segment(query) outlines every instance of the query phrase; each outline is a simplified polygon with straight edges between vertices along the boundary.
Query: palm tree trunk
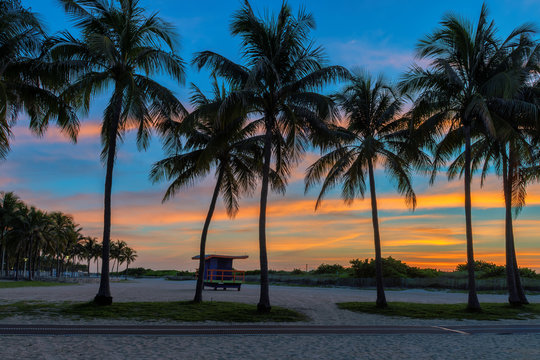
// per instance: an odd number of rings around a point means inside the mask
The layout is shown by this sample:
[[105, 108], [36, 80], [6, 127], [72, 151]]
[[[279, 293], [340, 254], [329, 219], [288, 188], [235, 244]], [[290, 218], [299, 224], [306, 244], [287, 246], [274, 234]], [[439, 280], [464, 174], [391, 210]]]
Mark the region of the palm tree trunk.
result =
[[[2, 249], [2, 258], [0, 272], [0, 276], [2, 276], [4, 275], [5, 265], [5, 259], [6, 247], [4, 241], [4, 230], [2, 230], [1, 235], [0, 241]], [[5, 274], [7, 277], [7, 270]]]
[[57, 237], [56, 242], [56, 277], [59, 278], [60, 276], [60, 272], [59, 249], [59, 245], [58, 243], [59, 241]]
[[503, 183], [505, 203], [505, 236], [506, 258], [506, 271], [509, 296], [508, 300], [511, 305], [517, 305], [528, 304], [528, 301], [521, 283], [515, 250], [515, 246], [513, 229], [512, 208], [512, 199], [514, 172], [513, 152], [510, 144], [508, 162], [507, 162], [505, 157], [503, 157]]
[[387, 307], [387, 303], [385, 295], [384, 288], [382, 265], [381, 242], [380, 238], [377, 203], [373, 164], [371, 159], [368, 159], [369, 180], [371, 201], [372, 215], [372, 219], [374, 234], [375, 257], [376, 273], [376, 278], [377, 296], [376, 303], [377, 307]]
[[[512, 252], [515, 278], [516, 286], [520, 300], [523, 305], [529, 304], [529, 302], [527, 298], [522, 284], [518, 266], [517, 263], [517, 259], [515, 251], [515, 246], [513, 246], [513, 250]], [[514, 244], [514, 238], [512, 238], [512, 244]]]
[[512, 212], [510, 180], [512, 175], [511, 170], [509, 172], [508, 161], [506, 158], [506, 150], [502, 160], [503, 164], [503, 188], [505, 203], [505, 239], [506, 261], [506, 271], [508, 292], [509, 294], [508, 300], [511, 305], [519, 305], [520, 303], [515, 281], [514, 270], [514, 264], [512, 256], [512, 242], [511, 240], [513, 236], [512, 221], [512, 217], [511, 210]]
[[26, 257], [29, 260], [25, 261], [25, 264], [28, 263], [28, 268], [27, 266], [28, 272], [28, 280], [32, 281], [32, 270], [31, 272], [32, 265], [31, 267], [32, 261], [32, 252], [33, 240], [33, 236], [30, 237], [30, 242]]
[[125, 278], [127, 281], [128, 275], [129, 261], [127, 261], [126, 264]]
[[272, 133], [273, 121], [269, 124], [267, 124], [264, 144], [262, 181], [260, 203], [259, 230], [260, 265], [260, 298], [257, 307], [258, 312], [267, 313], [271, 310], [269, 295], [268, 264], [266, 241], [266, 216], [267, 202], [269, 183], [269, 174], [270, 170]]
[[15, 279], [18, 280], [19, 280], [19, 276], [20, 258], [20, 249], [16, 254], [16, 266]]
[[88, 278], [89, 276], [90, 278], [90, 266], [91, 258], [88, 258], [87, 263]]
[[475, 277], [475, 267], [472, 230], [472, 213], [471, 190], [471, 143], [470, 124], [464, 124], [465, 148], [465, 169], [464, 173], [465, 209], [466, 232], [468, 275], [468, 302], [467, 309], [477, 311], [481, 309], [476, 290]]
[[112, 304], [112, 298], [110, 290], [109, 264], [110, 244], [111, 218], [111, 201], [112, 183], [117, 141], [117, 136], [122, 102], [121, 91], [117, 87], [113, 95], [116, 97], [115, 104], [115, 113], [113, 117], [113, 123], [109, 125], [108, 140], [107, 166], [106, 171], [104, 202], [104, 224], [102, 248], [102, 269], [100, 281], [100, 286], [97, 294], [94, 299], [94, 302], [99, 305], [108, 305]]
[[207, 236], [208, 231], [210, 224], [215, 208], [216, 203], [220, 192], [221, 184], [223, 176], [223, 167], [219, 172], [214, 191], [212, 197], [211, 202], [204, 225], [203, 230], [201, 235], [200, 250], [199, 257], [200, 255], [198, 273], [195, 296], [193, 301], [197, 303], [202, 302], [202, 293], [204, 285], [205, 263], [205, 251]]

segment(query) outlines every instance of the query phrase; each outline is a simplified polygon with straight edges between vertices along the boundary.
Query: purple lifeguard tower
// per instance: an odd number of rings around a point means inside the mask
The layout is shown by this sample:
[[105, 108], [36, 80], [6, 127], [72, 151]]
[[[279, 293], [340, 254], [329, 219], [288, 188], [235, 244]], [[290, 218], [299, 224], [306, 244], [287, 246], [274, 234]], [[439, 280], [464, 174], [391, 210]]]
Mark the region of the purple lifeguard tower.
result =
[[[237, 256], [212, 254], [205, 257], [204, 286], [212, 287], [215, 291], [218, 288], [222, 288], [225, 290], [228, 288], [235, 288], [240, 292], [241, 286], [245, 279], [245, 271], [239, 270], [235, 270], [233, 267], [233, 259], [245, 259], [249, 257], [246, 255]], [[197, 255], [192, 257], [193, 260], [199, 260], [201, 256]]]

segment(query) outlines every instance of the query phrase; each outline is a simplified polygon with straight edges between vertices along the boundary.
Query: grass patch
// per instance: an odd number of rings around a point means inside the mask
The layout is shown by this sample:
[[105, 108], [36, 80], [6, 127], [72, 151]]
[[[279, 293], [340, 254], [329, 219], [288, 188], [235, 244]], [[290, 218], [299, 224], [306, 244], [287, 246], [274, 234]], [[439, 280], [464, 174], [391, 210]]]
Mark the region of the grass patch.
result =
[[55, 303], [23, 302], [18, 302], [4, 305], [0, 305], [0, 319], [16, 315], [25, 315], [58, 316], [79, 319], [127, 319], [151, 321], [160, 320], [195, 322], [204, 321], [245, 322], [291, 322], [308, 320], [305, 315], [295, 311], [279, 307], [273, 307], [271, 312], [267, 314], [258, 314], [255, 305], [229, 302], [205, 302], [197, 304], [189, 301], [181, 302], [120, 302], [114, 303], [110, 306], [98, 306], [93, 303], [75, 303], [71, 302]]
[[447, 319], [462, 320], [466, 319], [477, 320], [523, 319], [536, 318], [540, 313], [540, 304], [530, 304], [519, 307], [515, 307], [502, 303], [485, 303], [481, 304], [483, 310], [479, 312], [474, 312], [466, 310], [466, 304], [429, 304], [398, 302], [391, 302], [387, 308], [377, 308], [373, 302], [347, 302], [336, 304], [339, 308], [356, 312], [413, 318], [422, 319]]
[[67, 283], [48, 281], [29, 281], [23, 280], [19, 281], [9, 280], [7, 281], [0, 281], [0, 289], [5, 288], [9, 288], [32, 287], [43, 287], [58, 286], [75, 285], [78, 283]]

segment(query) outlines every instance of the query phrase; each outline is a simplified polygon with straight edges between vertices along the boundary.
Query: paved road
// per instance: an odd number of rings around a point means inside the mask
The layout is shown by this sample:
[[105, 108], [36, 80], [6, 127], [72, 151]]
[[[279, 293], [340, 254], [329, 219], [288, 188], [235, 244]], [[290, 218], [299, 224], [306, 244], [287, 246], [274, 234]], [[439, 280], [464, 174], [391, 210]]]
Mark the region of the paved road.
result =
[[300, 326], [288, 325], [284, 326], [274, 325], [247, 325], [225, 326], [154, 326], [126, 325], [122, 326], [106, 325], [13, 325], [0, 325], [0, 335], [264, 335], [287, 334], [342, 334], [355, 335], [392, 334], [459, 334], [463, 335], [484, 334], [509, 334], [540, 333], [540, 325], [507, 325], [453, 326]]

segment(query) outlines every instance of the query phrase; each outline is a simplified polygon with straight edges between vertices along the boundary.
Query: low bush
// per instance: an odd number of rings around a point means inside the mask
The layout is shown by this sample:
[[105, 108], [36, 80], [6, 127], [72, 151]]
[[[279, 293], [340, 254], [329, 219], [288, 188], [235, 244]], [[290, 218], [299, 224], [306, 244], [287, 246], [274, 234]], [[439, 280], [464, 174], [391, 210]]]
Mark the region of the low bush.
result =
[[329, 264], [324, 264], [324, 263], [320, 265], [312, 272], [315, 274], [337, 274], [341, 273], [346, 272], [346, 270], [342, 265], [336, 264], [331, 265]]
[[[416, 267], [412, 267], [401, 261], [390, 257], [382, 259], [383, 277], [390, 278], [423, 278], [439, 276], [441, 272], [435, 269], [431, 269], [429, 268], [423, 269]], [[376, 272], [374, 259], [365, 259], [363, 260], [355, 259], [350, 261], [353, 276], [359, 278], [368, 278], [375, 277]]]
[[540, 274], [537, 274], [535, 270], [529, 268], [523, 267], [525, 268], [519, 268], [519, 274], [521, 277], [528, 278], [540, 278]]
[[[491, 262], [483, 261], [484, 260], [475, 261], [475, 271], [479, 273], [478, 278], [485, 278], [502, 277], [506, 276], [506, 267], [502, 265], [497, 265]], [[527, 268], [519, 268], [519, 273], [521, 277], [530, 278], [536, 278], [540, 277], [533, 269]], [[460, 264], [456, 266], [456, 271], [461, 272], [467, 272], [468, 268], [467, 264]]]

